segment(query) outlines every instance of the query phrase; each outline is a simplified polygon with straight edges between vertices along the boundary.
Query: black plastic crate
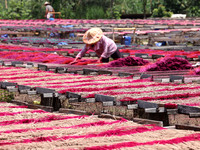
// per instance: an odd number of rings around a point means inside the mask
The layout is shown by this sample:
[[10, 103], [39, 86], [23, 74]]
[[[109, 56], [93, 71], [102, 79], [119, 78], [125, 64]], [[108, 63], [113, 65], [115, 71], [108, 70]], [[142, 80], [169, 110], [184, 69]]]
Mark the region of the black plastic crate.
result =
[[11, 86], [16, 87], [17, 85], [17, 83], [7, 82], [1, 82], [0, 85], [1, 83], [1, 88], [4, 89], [5, 89], [9, 86]]
[[37, 94], [50, 93], [54, 93], [56, 91], [52, 89], [44, 88], [36, 87], [36, 90]]

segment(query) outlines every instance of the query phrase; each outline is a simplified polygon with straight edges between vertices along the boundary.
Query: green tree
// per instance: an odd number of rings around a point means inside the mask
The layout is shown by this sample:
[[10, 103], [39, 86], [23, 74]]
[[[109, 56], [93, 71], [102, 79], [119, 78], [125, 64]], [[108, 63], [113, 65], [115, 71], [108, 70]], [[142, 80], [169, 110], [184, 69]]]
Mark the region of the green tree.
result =
[[199, 8], [200, 4], [200, 1], [198, 0], [165, 0], [163, 3], [163, 5], [167, 8], [165, 9], [174, 13], [179, 14], [177, 13], [185, 14], [189, 17], [191, 17], [200, 16]]
[[200, 1], [198, 0], [191, 0], [193, 1], [189, 1], [188, 6], [186, 9], [186, 13], [188, 17], [200, 17], [200, 8], [199, 10], [200, 5]]
[[159, 5], [158, 8], [154, 9], [153, 12], [152, 17], [172, 17], [170, 16], [174, 13], [171, 12], [167, 12], [165, 8], [165, 6], [161, 5]]
[[22, 1], [24, 0], [18, 1], [14, 0], [10, 0], [9, 2], [8, 0], [8, 7], [7, 9], [3, 9], [2, 13], [1, 14], [1, 18], [6, 19], [30, 19], [32, 18], [31, 14], [31, 10], [29, 8], [28, 10], [30, 3], [29, 1]]
[[32, 17], [32, 19], [44, 19], [45, 11], [44, 1], [38, 0], [29, 0], [29, 2], [30, 6], [27, 8], [31, 10], [31, 13], [30, 13]]
[[[112, 18], [119, 19], [122, 14], [144, 14], [144, 19], [146, 16], [146, 14], [150, 14], [154, 11], [154, 16], [161, 16], [171, 15], [165, 12], [183, 13], [193, 17], [200, 16], [199, 8], [200, 4], [200, 0], [140, 0], [49, 0], [52, 5], [57, 12], [61, 12], [61, 18], [72, 19], [97, 19]], [[0, 3], [0, 18], [3, 19], [44, 19], [45, 9], [44, 2], [47, 0], [1, 0]], [[165, 8], [164, 12], [162, 9], [164, 9], [158, 6], [162, 4]], [[8, 8], [6, 10], [6, 1], [7, 1]], [[159, 15], [161, 12], [166, 14]]]

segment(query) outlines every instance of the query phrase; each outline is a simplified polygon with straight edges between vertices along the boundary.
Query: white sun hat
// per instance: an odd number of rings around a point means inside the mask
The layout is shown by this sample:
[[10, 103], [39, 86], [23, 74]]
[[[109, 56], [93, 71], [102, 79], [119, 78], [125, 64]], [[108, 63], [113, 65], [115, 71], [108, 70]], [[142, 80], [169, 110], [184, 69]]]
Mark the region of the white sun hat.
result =
[[101, 29], [99, 28], [92, 28], [87, 31], [86, 32], [83, 37], [83, 42], [86, 44], [93, 44], [99, 41], [103, 35], [103, 33]]
[[46, 1], [44, 4], [45, 5], [51, 4], [50, 3]]

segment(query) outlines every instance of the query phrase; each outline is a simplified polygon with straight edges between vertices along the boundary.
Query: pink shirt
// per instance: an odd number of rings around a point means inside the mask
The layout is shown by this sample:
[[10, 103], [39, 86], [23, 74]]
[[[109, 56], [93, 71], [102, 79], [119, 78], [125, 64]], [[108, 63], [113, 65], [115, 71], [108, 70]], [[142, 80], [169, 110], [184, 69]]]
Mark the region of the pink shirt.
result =
[[76, 57], [79, 58], [83, 57], [85, 53], [89, 50], [94, 50], [98, 56], [99, 57], [107, 58], [111, 56], [117, 49], [117, 46], [113, 40], [103, 35], [101, 39], [96, 43], [95, 43], [93, 47], [90, 45], [85, 45], [83, 49], [80, 51]]

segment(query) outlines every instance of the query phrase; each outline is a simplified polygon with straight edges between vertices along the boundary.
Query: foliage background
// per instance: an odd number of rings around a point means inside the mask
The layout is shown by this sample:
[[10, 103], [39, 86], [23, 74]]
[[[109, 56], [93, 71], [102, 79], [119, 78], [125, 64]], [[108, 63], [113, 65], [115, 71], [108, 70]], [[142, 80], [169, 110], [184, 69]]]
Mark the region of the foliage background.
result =
[[[49, 0], [49, 1], [57, 12], [62, 12], [62, 18], [75, 19], [109, 19], [111, 18], [118, 19], [124, 14], [143, 14], [144, 18], [146, 17], [146, 14], [151, 14], [154, 12], [158, 13], [158, 11], [166, 11], [164, 12], [159, 12], [159, 15], [152, 15], [155, 17], [163, 17], [169, 15], [163, 15], [167, 12], [178, 14], [177, 13], [187, 14], [187, 17], [200, 17], [200, 0]], [[44, 2], [47, 0], [0, 0], [0, 19], [44, 19], [44, 15], [45, 11]]]

